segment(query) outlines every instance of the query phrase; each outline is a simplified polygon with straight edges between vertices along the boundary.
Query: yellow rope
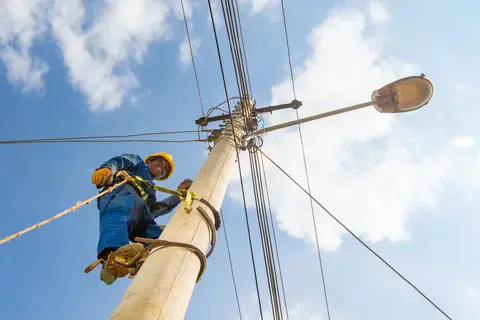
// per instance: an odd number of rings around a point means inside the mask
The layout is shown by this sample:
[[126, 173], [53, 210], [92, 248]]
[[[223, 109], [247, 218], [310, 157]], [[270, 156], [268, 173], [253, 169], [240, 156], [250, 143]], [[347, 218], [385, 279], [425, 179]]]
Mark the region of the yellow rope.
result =
[[120, 186], [130, 181], [131, 177], [125, 172], [120, 172], [116, 175], [122, 176], [126, 179], [112, 186], [106, 190], [82, 202], [77, 202], [77, 204], [68, 209], [49, 218], [39, 223], [11, 235], [0, 240], [0, 244], [3, 244], [24, 234], [34, 229], [40, 228], [42, 226], [67, 214], [67, 213], [75, 211], [82, 206], [90, 204], [92, 201], [106, 194], [111, 192]]

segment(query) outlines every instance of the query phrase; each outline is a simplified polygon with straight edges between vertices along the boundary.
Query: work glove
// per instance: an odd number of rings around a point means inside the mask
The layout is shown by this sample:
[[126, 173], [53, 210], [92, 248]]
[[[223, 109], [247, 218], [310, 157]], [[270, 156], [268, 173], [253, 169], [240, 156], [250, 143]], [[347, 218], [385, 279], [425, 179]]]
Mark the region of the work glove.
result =
[[184, 180], [178, 185], [177, 190], [178, 191], [188, 190], [193, 182], [193, 181], [189, 179], [186, 179]]
[[109, 182], [111, 183], [112, 181], [112, 170], [108, 168], [100, 168], [93, 173], [92, 178], [92, 183], [96, 185], [97, 187], [98, 188], [102, 186], [103, 186]]

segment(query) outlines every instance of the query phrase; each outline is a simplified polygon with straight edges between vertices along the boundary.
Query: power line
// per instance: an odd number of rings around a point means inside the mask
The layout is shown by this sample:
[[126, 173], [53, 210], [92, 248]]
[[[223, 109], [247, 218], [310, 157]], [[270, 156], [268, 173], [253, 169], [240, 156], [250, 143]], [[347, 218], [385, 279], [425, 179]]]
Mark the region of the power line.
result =
[[239, 95], [242, 97], [249, 97], [249, 91], [246, 79], [245, 78], [246, 73], [244, 61], [244, 56], [239, 41], [240, 37], [239, 28], [237, 20], [237, 16], [235, 7], [234, 3], [230, 0], [221, 0], [222, 10], [224, 17], [228, 39], [237, 81], [237, 85], [239, 90]]
[[238, 4], [238, 0], [235, 0], [235, 4], [237, 12], [240, 29], [240, 34], [241, 42], [243, 50], [247, 75], [248, 84], [251, 96], [252, 95], [253, 96], [251, 84], [251, 80], [249, 71], [247, 57], [246, 52], [243, 35], [243, 29], [241, 20], [239, 7]]
[[263, 156], [265, 157], [283, 173], [293, 182], [314, 201], [330, 216], [338, 223], [359, 242], [367, 249], [379, 259], [388, 267], [420, 294], [424, 298], [447, 318], [452, 320], [448, 315], [419, 289], [411, 282], [391, 265], [383, 258], [371, 248], [363, 241], [352, 231], [344, 224], [338, 219], [317, 200], [304, 188], [284, 170], [275, 162], [267, 155], [261, 150], [259, 149]]
[[[252, 178], [257, 216], [260, 232], [264, 260], [270, 297], [270, 302], [274, 319], [279, 320], [283, 317], [276, 270], [275, 259], [273, 252], [272, 242], [266, 210], [265, 198], [262, 183], [262, 178], [258, 163], [258, 153], [250, 153], [250, 163], [252, 174]], [[238, 4], [236, 6], [233, 0], [222, 0], [221, 3], [228, 39], [239, 95], [243, 98], [249, 98], [251, 85], [247, 72], [245, 50], [241, 48], [244, 43], [240, 43], [242, 39], [241, 32], [240, 20], [237, 8]], [[242, 109], [242, 114], [245, 122], [250, 130], [252, 126], [252, 114]]]
[[63, 140], [48, 140], [22, 140], [4, 141], [0, 141], [0, 145], [5, 145], [28, 144], [35, 144], [58, 143], [127, 143], [134, 142], [139, 143], [137, 142], [160, 143], [179, 143], [202, 142], [207, 142], [207, 139], [201, 139], [179, 140], [168, 140], [146, 139], [130, 139], [108, 140], [91, 140], [85, 139], [77, 140], [73, 139]]
[[225, 94], [229, 112], [233, 132], [233, 137], [235, 145], [236, 155], [241, 187], [244, 210], [246, 220], [249, 243], [251, 256], [256, 288], [257, 295], [261, 319], [263, 320], [263, 313], [259, 288], [256, 268], [251, 235], [247, 209], [245, 192], [242, 173], [239, 153], [238, 148], [237, 138], [235, 134], [235, 129], [232, 114], [225, 75], [220, 49], [217, 32], [216, 33], [215, 21], [211, 4], [211, 0], [208, 0], [211, 22], [212, 20], [212, 27], [215, 39], [217, 53], [219, 61]]
[[202, 98], [200, 89], [199, 80], [196, 67], [191, 41], [186, 15], [184, 7], [184, 2], [185, 1], [181, 0], [181, 4], [184, 21], [186, 32], [191, 58], [194, 74], [196, 82], [198, 95], [201, 109], [202, 111], [202, 115], [205, 116], [205, 113]]
[[[0, 142], [6, 142], [27, 141], [40, 141], [63, 140], [75, 140], [88, 139], [119, 138], [138, 137], [142, 136], [163, 135], [179, 134], [188, 133], [196, 133], [198, 130], [183, 130], [181, 131], [177, 131], [155, 132], [143, 133], [135, 134], [113, 135], [86, 136], [73, 137], [47, 138], [30, 139], [22, 140], [5, 140]], [[212, 132], [213, 130], [204, 129], [204, 131], [208, 132]]]
[[293, 91], [294, 98], [296, 101], [296, 92], [294, 80], [292, 64], [291, 59], [291, 54], [289, 42], [288, 32], [287, 27], [285, 10], [284, 5], [284, 0], [281, 0], [281, 5], [283, 17], [284, 27], [285, 36], [287, 48], [289, 63], [291, 79]]
[[233, 266], [231, 255], [230, 248], [227, 235], [226, 225], [224, 220], [223, 211], [224, 210], [220, 209], [220, 214], [222, 221], [224, 234], [227, 250], [229, 261], [230, 268], [232, 277], [233, 283], [236, 299], [239, 315], [240, 320], [242, 320], [242, 315], [240, 305], [238, 292], [236, 282]]
[[289, 314], [287, 301], [286, 297], [284, 281], [283, 280], [283, 276], [280, 259], [275, 229], [273, 220], [273, 216], [271, 208], [270, 198], [265, 168], [264, 164], [263, 157], [261, 157], [261, 163], [264, 179], [265, 177], [265, 185], [268, 208], [270, 221], [272, 228], [273, 237], [275, 248], [278, 265], [281, 284], [283, 297], [285, 306], [285, 311], [287, 319], [288, 320], [289, 320]]
[[[317, 250], [323, 288], [324, 293], [325, 303], [327, 314], [329, 320], [331, 319], [330, 310], [328, 299], [324, 270], [320, 247], [319, 242], [317, 226], [313, 204], [311, 197], [309, 200], [310, 202], [311, 212], [316, 241]], [[284, 26], [284, 30], [287, 49], [290, 72], [293, 94], [295, 101], [296, 99], [296, 91], [293, 70], [292, 64], [290, 47], [288, 33], [284, 3], [284, 0], [281, 0], [281, 4]], [[311, 193], [311, 188], [306, 157], [303, 136], [300, 123], [298, 128], [302, 151], [305, 174], [306, 175], [308, 192]], [[298, 121], [300, 119], [298, 110], [295, 110], [297, 119]]]
[[255, 150], [249, 152], [254, 195], [261, 240], [266, 272], [273, 318], [277, 320], [283, 319], [282, 304], [280, 299], [280, 295], [274, 254], [273, 253], [272, 237], [270, 231], [270, 225], [268, 220], [265, 199], [261, 170], [260, 169], [258, 152]]

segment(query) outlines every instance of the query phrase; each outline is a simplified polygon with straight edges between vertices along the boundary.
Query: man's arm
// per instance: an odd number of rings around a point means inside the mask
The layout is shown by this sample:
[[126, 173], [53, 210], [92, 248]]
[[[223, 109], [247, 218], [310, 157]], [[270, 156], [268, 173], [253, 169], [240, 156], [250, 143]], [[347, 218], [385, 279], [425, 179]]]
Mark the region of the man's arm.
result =
[[123, 170], [127, 170], [131, 169], [139, 164], [143, 160], [140, 156], [132, 154], [123, 154], [121, 155], [113, 158], [109, 160], [102, 164], [99, 168], [108, 168], [112, 170], [113, 175]]
[[172, 195], [170, 196], [165, 198], [161, 200], [156, 202], [150, 207], [153, 217], [156, 218], [163, 215], [170, 213], [181, 201], [177, 195]]

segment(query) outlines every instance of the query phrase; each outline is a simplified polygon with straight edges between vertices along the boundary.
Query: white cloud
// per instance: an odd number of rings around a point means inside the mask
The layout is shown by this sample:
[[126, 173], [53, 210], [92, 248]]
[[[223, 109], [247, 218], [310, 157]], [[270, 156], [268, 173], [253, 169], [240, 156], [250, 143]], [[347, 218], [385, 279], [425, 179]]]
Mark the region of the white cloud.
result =
[[34, 40], [40, 37], [47, 29], [46, 9], [51, 1], [48, 0], [5, 0], [0, 3], [0, 56], [6, 66], [8, 79], [13, 84], [22, 86], [24, 91], [29, 91], [43, 88], [43, 76], [48, 70], [47, 64], [43, 61], [37, 58], [31, 57], [29, 52]]
[[476, 142], [474, 138], [470, 136], [456, 136], [458, 137], [454, 137], [451, 142], [453, 147], [460, 148], [469, 148], [474, 146]]
[[480, 292], [477, 288], [470, 286], [468, 286], [464, 288], [464, 296], [465, 300], [469, 305], [478, 309], [480, 308]]
[[478, 285], [473, 281], [468, 281], [470, 282], [465, 282], [457, 286], [456, 290], [454, 292], [450, 297], [451, 300], [454, 304], [456, 306], [458, 318], [469, 319], [477, 319], [480, 315], [480, 293]]
[[375, 23], [383, 23], [389, 21], [390, 17], [387, 10], [387, 6], [385, 2], [381, 2], [377, 0], [370, 0], [368, 6], [368, 13], [369, 11], [370, 19]]
[[294, 320], [322, 320], [322, 317], [317, 313], [310, 308], [305, 304], [297, 301], [289, 311], [289, 319]]
[[251, 14], [254, 15], [262, 12], [268, 10], [275, 8], [279, 3], [280, 5], [280, 0], [240, 0], [239, 3], [242, 4], [247, 4], [247, 3], [251, 5]]
[[[445, 141], [445, 148], [433, 149], [416, 129], [406, 125], [400, 120], [405, 116], [381, 114], [370, 108], [302, 125], [313, 195], [355, 232], [370, 241], [380, 241], [386, 239], [396, 241], [408, 239], [407, 222], [422, 209], [432, 208], [448, 179], [460, 180], [465, 167], [457, 164], [465, 159], [456, 158], [456, 152]], [[311, 55], [296, 72], [297, 95], [304, 104], [300, 111], [302, 117], [369, 100], [372, 90], [401, 77], [419, 73], [414, 65], [393, 57], [383, 56], [379, 39], [366, 37], [364, 31], [369, 15], [357, 9], [333, 10], [324, 22], [312, 31], [308, 39], [311, 49]], [[308, 199], [303, 193], [266, 160], [266, 167], [273, 210], [281, 227], [291, 235], [314, 243], [315, 239]], [[266, 135], [263, 150], [305, 187], [306, 185], [298, 131], [295, 127]], [[325, 250], [337, 250], [346, 232], [318, 208], [315, 213], [317, 221], [320, 245]], [[272, 105], [292, 100], [292, 91], [288, 79], [272, 88]], [[277, 112], [267, 118], [267, 124], [275, 124], [293, 119], [294, 114], [286, 112]], [[251, 179], [248, 173], [248, 159], [244, 153], [242, 161], [245, 183], [251, 190]], [[229, 195], [239, 201], [240, 189], [236, 176], [235, 182], [229, 189]], [[252, 195], [247, 193], [248, 201], [252, 204]], [[415, 112], [429, 112], [425, 109]]]
[[[125, 100], [127, 94], [132, 95], [134, 89], [138, 88], [140, 84], [132, 69], [132, 65], [141, 63], [149, 44], [157, 40], [169, 40], [173, 34], [167, 17], [183, 19], [180, 2], [176, 0], [105, 0], [102, 4], [94, 3], [93, 17], [87, 16], [85, 4], [80, 0], [7, 0], [0, 3], [0, 42], [2, 46], [0, 54], [7, 67], [9, 80], [13, 83], [22, 83], [26, 90], [42, 87], [42, 76], [48, 69], [47, 65], [37, 58], [32, 58], [30, 50], [34, 39], [41, 37], [50, 31], [60, 47], [65, 64], [69, 71], [69, 78], [74, 87], [85, 95], [93, 110], [109, 110], [119, 107]], [[193, 11], [190, 1], [184, 0], [186, 16], [191, 17]]]
[[[189, 45], [187, 37], [180, 43], [179, 47], [180, 61], [185, 65], [190, 65], [192, 61], [191, 60], [191, 54]], [[199, 47], [201, 43], [201, 40], [197, 39], [191, 39], [191, 43], [193, 55], [195, 57]]]
[[70, 79], [74, 86], [86, 95], [93, 110], [106, 110], [113, 109], [121, 105], [127, 93], [139, 86], [139, 82], [131, 70], [129, 65], [132, 60], [140, 64], [150, 42], [159, 39], [167, 39], [170, 32], [166, 19], [170, 9], [166, 2], [150, 0], [141, 0], [107, 1], [104, 10], [95, 17], [92, 26], [86, 31], [82, 27], [85, 22], [85, 9], [80, 0], [57, 1], [52, 21], [53, 33], [58, 40], [64, 56], [65, 63], [69, 69]]

